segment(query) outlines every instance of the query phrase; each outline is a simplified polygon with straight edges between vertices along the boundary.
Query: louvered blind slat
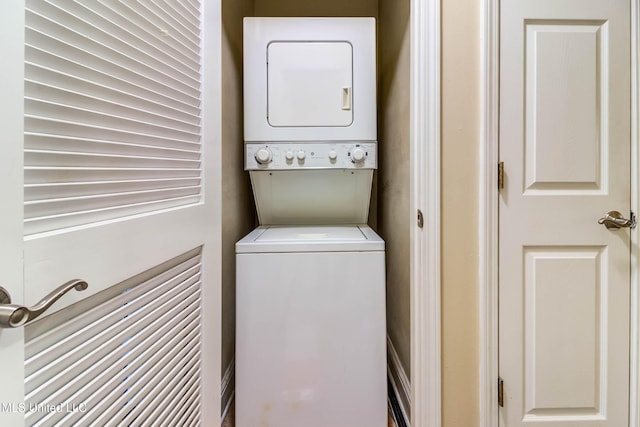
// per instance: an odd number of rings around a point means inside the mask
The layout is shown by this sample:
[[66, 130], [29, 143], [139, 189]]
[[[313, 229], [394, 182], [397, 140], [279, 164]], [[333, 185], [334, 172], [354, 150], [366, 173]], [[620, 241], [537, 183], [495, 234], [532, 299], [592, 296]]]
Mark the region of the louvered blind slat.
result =
[[[73, 348], [95, 334], [87, 325], [100, 321], [103, 326], [115, 324], [131, 310], [135, 310], [146, 301], [143, 296], [147, 294], [147, 288], [152, 287], [162, 293], [179, 292], [174, 289], [180, 284], [197, 276], [200, 267], [199, 259], [196, 255], [188, 254], [173, 265], [159, 266], [156, 271], [150, 272], [150, 277], [146, 278], [139, 286], [137, 281], [130, 287], [125, 287], [127, 292], [116, 290], [110, 300], [109, 304], [94, 305], [91, 301], [86, 303], [87, 309], [75, 318], [73, 322], [67, 322], [64, 326], [67, 338], [62, 341], [52, 321], [65, 314], [61, 311], [54, 316], [50, 316], [48, 322], [35, 322], [30, 324], [26, 331], [31, 334], [27, 351], [27, 361], [25, 365], [27, 375], [30, 375], [38, 369], [42, 367], [33, 363], [34, 356], [46, 350], [50, 353], [58, 349], [57, 357], [68, 353], [68, 349]], [[43, 330], [38, 330], [39, 325], [48, 326]], [[83, 331], [88, 335], [84, 336], [79, 331]], [[77, 341], [69, 341], [73, 339]]]
[[197, 187], [199, 184], [199, 179], [191, 178], [182, 178], [178, 179], [166, 179], [144, 180], [137, 181], [133, 180], [127, 181], [96, 182], [74, 183], [62, 183], [50, 185], [46, 184], [37, 185], [33, 186], [29, 185], [25, 185], [25, 195], [29, 199], [34, 200], [50, 198], [60, 198], [90, 195], [102, 195], [109, 194], [120, 191], [124, 188], [134, 191], [142, 191], [158, 189], [167, 189], [179, 187]]
[[[106, 213], [111, 209], [111, 205], [115, 204], [114, 199], [117, 199], [120, 206], [135, 206], [139, 206], [143, 203], [153, 203], [160, 192], [163, 200], [180, 200], [198, 193], [198, 189], [186, 188], [165, 190], [155, 190], [142, 192], [128, 193], [118, 193], [95, 196], [85, 196], [70, 198], [66, 198], [36, 203], [25, 203], [25, 216], [31, 216], [35, 210], [41, 215], [50, 217], [64, 215], [72, 210], [76, 213], [81, 213], [90, 214], [102, 210]], [[132, 203], [137, 201], [136, 205]]]
[[[136, 364], [141, 357], [126, 365], [126, 369], [120, 371], [118, 366], [104, 373], [109, 376], [109, 381], [99, 381], [93, 392], [89, 387], [79, 390], [75, 398], [82, 401], [83, 396], [90, 396], [85, 402], [88, 409], [85, 413], [75, 412], [67, 414], [61, 421], [70, 425], [81, 419], [85, 423], [89, 421], [95, 425], [106, 425], [108, 420], [116, 420], [121, 421], [127, 413], [131, 411], [131, 403], [134, 399], [137, 405], [146, 405], [145, 401], [150, 391], [146, 389], [140, 389], [140, 382], [136, 375], [141, 369]], [[181, 340], [175, 339], [170, 341], [167, 345], [177, 345], [180, 349], [183, 345], [190, 353], [179, 352], [175, 357], [168, 357], [164, 352], [156, 353], [148, 359], [148, 363], [161, 363], [165, 368], [159, 371], [152, 371], [144, 379], [150, 381], [165, 380], [166, 371], [173, 367], [180, 368], [186, 363], [192, 363], [193, 357], [189, 355], [193, 353], [199, 355], [198, 339], [190, 338], [197, 335], [197, 331], [189, 329], [184, 333], [190, 331], [186, 340], [182, 335], [175, 335]], [[185, 327], [185, 323], [180, 322], [180, 327]], [[194, 321], [199, 323], [199, 317]], [[172, 369], [177, 373], [179, 369]], [[145, 354], [146, 358], [151, 355]]]
[[26, 150], [49, 150], [53, 145], [58, 151], [67, 152], [82, 152], [88, 154], [95, 154], [131, 156], [179, 159], [198, 160], [200, 156], [198, 149], [198, 145], [193, 143], [189, 145], [192, 149], [188, 149], [172, 147], [153, 146], [141, 144], [117, 142], [105, 140], [82, 138], [67, 137], [55, 135], [48, 135], [30, 134], [25, 141], [25, 146]]
[[[182, 121], [170, 116], [175, 112], [166, 110], [164, 115], [142, 109], [150, 106], [143, 106], [134, 109], [123, 102], [123, 98], [119, 93], [112, 91], [113, 95], [105, 94], [105, 97], [111, 97], [111, 100], [98, 97], [94, 94], [88, 95], [48, 85], [39, 81], [25, 81], [25, 96], [31, 116], [36, 117], [49, 117], [72, 122], [78, 121], [77, 110], [86, 111], [85, 116], [97, 120], [92, 116], [99, 115], [108, 117], [111, 122], [128, 121], [145, 124], [147, 126], [155, 126], [161, 129], [166, 128], [184, 132], [188, 135], [199, 132], [198, 124], [193, 124], [193, 118], [187, 116]], [[86, 87], [82, 88], [76, 85], [75, 90], [84, 90], [91, 89]], [[137, 120], [130, 120], [133, 116]]]
[[[51, 355], [57, 354], [62, 360], [53, 367], [49, 367], [48, 370], [40, 370], [29, 376], [29, 386], [27, 390], [27, 397], [37, 400], [41, 400], [38, 392], [47, 394], [52, 390], [62, 390], [62, 385], [55, 381], [66, 383], [65, 374], [74, 370], [85, 369], [100, 370], [100, 363], [108, 365], [110, 362], [106, 356], [113, 357], [117, 356], [113, 351], [127, 351], [127, 348], [121, 346], [122, 339], [128, 337], [131, 331], [137, 328], [149, 326], [150, 318], [146, 317], [142, 319], [145, 323], [138, 324], [124, 323], [120, 321], [116, 324], [96, 335], [92, 336], [89, 329], [81, 336], [86, 340], [81, 344], [76, 343], [71, 351], [68, 347], [74, 343], [69, 341], [62, 343], [67, 351], [61, 354], [53, 346], [37, 357], [48, 361]], [[96, 366], [92, 363], [93, 358], [100, 361]], [[48, 366], [47, 363], [39, 362], [44, 366]], [[153, 308], [150, 304], [146, 309]]]
[[[175, 178], [173, 179], [194, 177], [199, 178], [199, 174], [194, 176], [193, 170], [187, 169], [163, 169], [125, 168], [106, 168], [102, 169], [92, 168], [70, 168], [64, 169], [53, 167], [46, 167], [38, 168], [29, 166], [30, 184], [55, 185], [54, 178], [59, 178], [59, 183], [75, 183], [79, 185], [86, 183], [89, 184], [93, 182], [110, 182], [116, 180], [150, 180], [157, 179], [157, 174], [167, 179]], [[87, 179], [80, 182], [79, 177], [84, 177]], [[37, 185], [32, 185], [31, 188], [37, 187]]]
[[[35, 0], [29, 3], [39, 3], [37, 8], [32, 9], [26, 16], [26, 25], [31, 30], [40, 33], [43, 38], [51, 38], [66, 46], [72, 46], [77, 49], [92, 53], [113, 63], [125, 69], [135, 69], [142, 74], [156, 81], [168, 80], [183, 92], [196, 96], [198, 91], [197, 69], [193, 72], [196, 78], [176, 70], [176, 66], [180, 65], [178, 61], [163, 62], [154, 56], [135, 46], [121, 41], [97, 27], [93, 21], [83, 21], [70, 14], [52, 13], [47, 6], [47, 3], [40, 0]], [[28, 38], [26, 44], [30, 44]]]
[[[124, 360], [111, 366], [82, 387], [71, 387], [72, 393], [62, 394], [64, 393], [53, 394], [48, 398], [52, 401], [59, 401], [82, 402], [87, 408], [91, 408], [92, 413], [84, 413], [78, 412], [67, 414], [67, 420], [96, 417], [106, 410], [112, 412], [116, 409], [126, 408], [127, 403], [131, 400], [132, 396], [138, 395], [138, 390], [134, 386], [138, 385], [131, 376], [137, 372], [133, 369], [138, 369], [140, 364], [140, 357], [132, 360]], [[181, 359], [172, 360], [159, 358], [170, 365], [178, 360], [180, 363], [176, 366], [182, 366], [185, 360]], [[143, 407], [145, 402], [139, 402]], [[176, 344], [182, 345], [181, 341]], [[99, 409], [94, 411], [95, 407]]]
[[[170, 406], [166, 408], [164, 412], [159, 415], [162, 419], [166, 419], [165, 425], [169, 426], [192, 425], [193, 421], [191, 421], [194, 411], [199, 400], [198, 397], [200, 393], [200, 388], [190, 379], [189, 383], [184, 386], [180, 392], [184, 397], [182, 404], [173, 408]], [[196, 374], [199, 375], [199, 370]]]
[[[197, 79], [198, 69], [198, 57], [194, 52], [187, 50], [183, 46], [179, 49], [163, 44], [161, 50], [156, 44], [162, 40], [163, 35], [151, 34], [140, 29], [128, 19], [115, 13], [104, 5], [94, 1], [84, 3], [82, 7], [74, 8], [73, 12], [75, 23], [72, 28], [83, 28], [87, 31], [93, 32], [93, 27], [101, 30], [101, 40], [105, 40], [104, 44], [112, 46], [119, 46], [125, 50], [135, 49], [141, 54], [149, 57], [151, 61], [163, 60], [186, 74], [190, 74], [193, 78]], [[62, 13], [69, 13], [55, 5], [51, 5], [48, 10], [49, 18], [58, 11]], [[91, 27], [87, 26], [86, 22], [91, 22]], [[194, 24], [197, 28], [198, 24], [196, 20]], [[192, 55], [185, 55], [184, 51]]]
[[[134, 11], [122, 2], [97, 2], [93, 0], [78, 0], [84, 7], [130, 33], [134, 36], [151, 44], [155, 45], [158, 41], [162, 42], [162, 50], [166, 52], [169, 56], [176, 58], [187, 58], [197, 64], [199, 53], [198, 48], [199, 44], [197, 39], [186, 43], [182, 39], [181, 35], [174, 37], [167, 38], [165, 33], [159, 31], [169, 26], [165, 25], [154, 25], [149, 21], [145, 15], [140, 15]], [[197, 6], [193, 11], [193, 24], [196, 28], [200, 25], [199, 20], [199, 2], [197, 2]], [[179, 7], [185, 2], [177, 2]]]
[[[116, 374], [126, 378], [127, 368], [141, 354], [148, 348], [158, 350], [156, 339], [161, 337], [160, 331], [166, 333], [171, 329], [170, 325], [158, 329], [161, 320], [165, 322], [170, 321], [169, 325], [179, 324], [184, 327], [184, 322], [171, 322], [170, 316], [180, 315], [180, 310], [186, 310], [193, 301], [187, 301], [179, 303], [172, 312], [167, 312], [157, 319], [153, 320], [152, 313], [145, 313], [145, 319], [139, 323], [134, 323], [105, 342], [95, 349], [87, 353], [82, 353], [82, 358], [56, 374], [49, 372], [41, 373], [50, 379], [26, 395], [27, 400], [40, 402], [50, 399], [61, 401], [72, 399], [72, 394], [82, 390], [89, 385], [112, 379]], [[122, 343], [127, 341], [134, 343], [140, 342], [140, 346]], [[76, 372], [82, 372], [86, 375], [78, 376], [72, 376]], [[155, 341], [149, 342], [149, 336], [153, 336]], [[83, 396], [76, 396], [76, 400], [80, 400]], [[138, 332], [141, 336], [135, 336]]]
[[188, 375], [181, 376], [175, 381], [173, 381], [172, 388], [163, 390], [154, 390], [161, 399], [155, 404], [145, 409], [143, 416], [148, 416], [155, 419], [168, 420], [178, 412], [180, 411], [180, 407], [176, 406], [171, 406], [171, 402], [178, 396], [184, 396], [182, 403], [184, 407], [192, 407], [194, 406], [186, 392], [195, 388], [199, 393], [199, 385], [193, 383], [193, 378], [200, 376], [200, 370], [199, 365], [195, 365], [189, 369]]
[[27, 116], [25, 119], [25, 127], [29, 127], [33, 131], [26, 135], [27, 141], [32, 134], [43, 134], [48, 131], [50, 136], [57, 137], [72, 137], [93, 139], [97, 137], [108, 138], [113, 138], [112, 141], [123, 143], [136, 143], [148, 145], [171, 148], [193, 149], [194, 145], [199, 144], [189, 141], [183, 141], [170, 138], [160, 135], [153, 135], [142, 132], [129, 132], [114, 128], [92, 126], [84, 124], [75, 123], [72, 128], [69, 122], [58, 120]]
[[[59, 71], [43, 67], [44, 64], [35, 65], [27, 62], [26, 68], [31, 80], [26, 82], [25, 89], [26, 95], [36, 99], [44, 92], [45, 88], [51, 88], [49, 93], [57, 92], [56, 100], [62, 102], [66, 101], [70, 95], [76, 94], [80, 100], [83, 96], [88, 108], [95, 106], [100, 106], [101, 102], [110, 102], [115, 105], [120, 104], [125, 108], [129, 107], [132, 112], [147, 111], [156, 115], [166, 117], [171, 120], [178, 119], [188, 124], [198, 120], [197, 112], [183, 103], [176, 103], [174, 98], [160, 96], [154, 92], [147, 92], [136, 86], [110, 78], [109, 86], [92, 81], [88, 81], [82, 78], [82, 73], [76, 71], [76, 75], [69, 74], [69, 68], [65, 75]], [[181, 111], [181, 108], [187, 111]]]
[[[105, 105], [104, 111], [89, 110], [81, 106], [58, 104], [46, 101], [25, 98], [25, 104], [26, 116], [62, 122], [67, 126], [73, 127], [76, 123], [97, 128], [102, 126], [112, 129], [122, 130], [134, 133], [143, 133], [147, 135], [186, 141], [195, 142], [199, 140], [199, 135], [191, 129], [183, 130], [175, 127], [173, 123], [161, 119], [146, 117], [142, 115], [123, 115], [116, 108]], [[68, 98], [69, 103], [74, 101]]]
[[198, 46], [199, 32], [195, 30], [199, 24], [198, 18], [193, 19], [191, 23], [180, 22], [175, 16], [171, 16], [161, 9], [155, 4], [151, 2], [141, 2], [134, 0], [126, 0], [121, 2], [128, 8], [128, 13], [133, 13], [139, 15], [142, 20], [147, 22], [156, 28], [160, 29], [169, 28], [173, 28], [175, 32], [175, 38], [187, 47], [191, 46], [197, 51], [196, 46]]
[[[53, 229], [58, 229], [69, 228], [79, 224], [84, 224], [105, 221], [115, 218], [143, 214], [148, 212], [165, 210], [198, 203], [200, 200], [200, 195], [195, 196], [186, 196], [147, 202], [140, 202], [133, 204], [121, 204], [107, 208], [75, 211], [76, 212], [67, 212], [63, 214], [43, 216], [33, 219], [25, 219], [25, 225], [34, 233], [43, 232]], [[74, 208], [78, 207], [77, 204], [69, 207]]]
[[87, 94], [94, 90], [101, 90], [101, 93], [108, 92], [116, 96], [121, 95], [139, 98], [154, 103], [154, 108], [170, 108], [178, 112], [182, 111], [197, 116], [199, 112], [198, 108], [190, 103], [191, 98], [182, 99], [182, 95], [178, 92], [168, 93], [159, 93], [153, 90], [154, 82], [143, 79], [139, 76], [120, 69], [109, 64], [101, 58], [77, 51], [74, 52], [73, 47], [61, 48], [61, 55], [57, 55], [50, 42], [47, 50], [43, 50], [34, 45], [28, 46], [25, 52], [26, 58], [25, 71], [34, 81], [45, 80], [44, 84], [50, 84], [46, 79], [53, 79], [53, 83], [61, 87], [69, 87], [74, 88], [78, 86], [105, 88], [87, 90]]
[[[97, 294], [79, 303], [80, 314], [67, 319], [61, 311], [27, 326], [26, 361], [26, 400], [28, 410], [26, 415], [27, 425], [124, 425], [159, 424], [169, 416], [181, 417], [199, 406], [200, 370], [200, 313], [201, 307], [200, 254], [199, 250], [170, 261], [150, 272], [114, 287], [106, 295]], [[196, 425], [198, 421], [196, 417], [181, 425]], [[180, 408], [176, 413], [166, 414], [167, 408]], [[62, 410], [50, 410], [51, 406]]]
[[58, 151], [48, 150], [33, 150], [27, 149], [25, 152], [25, 160], [28, 160], [33, 167], [41, 167], [47, 165], [47, 161], [53, 158], [58, 167], [133, 167], [158, 168], [176, 167], [182, 169], [187, 169], [199, 166], [199, 159], [184, 159], [165, 157], [135, 156], [125, 155], [102, 154]]
[[111, 73], [118, 77], [127, 79], [152, 89], [155, 85], [167, 85], [163, 89], [170, 93], [171, 97], [190, 104], [198, 94], [197, 89], [192, 81], [183, 82], [168, 75], [162, 75], [162, 69], [157, 70], [132, 58], [120, 56], [103, 48], [99, 45], [89, 46], [77, 46], [74, 40], [63, 40], [48, 36], [62, 30], [55, 28], [44, 28], [39, 32], [28, 26], [26, 32], [27, 50], [40, 49], [55, 55], [67, 61], [76, 62], [85, 66]]
[[142, 2], [136, 1], [114, 2], [81, 1], [77, 2], [57, 2], [41, 0], [28, 0], [26, 13], [25, 120], [25, 234], [33, 234], [199, 203], [201, 198], [201, 81], [200, 4], [196, 2]]
[[187, 363], [182, 365], [180, 370], [176, 372], [176, 376], [172, 377], [164, 384], [149, 389], [147, 395], [148, 399], [133, 410], [128, 412], [123, 419], [123, 423], [129, 423], [136, 419], [144, 420], [149, 419], [161, 420], [165, 419], [162, 412], [171, 406], [173, 402], [187, 403], [183, 390], [185, 381], [191, 385], [195, 383], [194, 379], [198, 378], [200, 374], [195, 354], [192, 359]]

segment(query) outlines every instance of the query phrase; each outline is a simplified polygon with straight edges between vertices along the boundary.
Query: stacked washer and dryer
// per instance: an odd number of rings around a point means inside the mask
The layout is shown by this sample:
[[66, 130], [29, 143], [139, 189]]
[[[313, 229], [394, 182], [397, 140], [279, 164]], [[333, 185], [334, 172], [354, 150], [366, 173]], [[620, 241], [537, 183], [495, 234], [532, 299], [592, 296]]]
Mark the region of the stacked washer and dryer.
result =
[[386, 425], [386, 354], [384, 241], [367, 225], [373, 172], [377, 168], [376, 65], [375, 19], [371, 18], [244, 18], [244, 112], [245, 168], [250, 175], [260, 226], [236, 244], [236, 427], [381, 427]]

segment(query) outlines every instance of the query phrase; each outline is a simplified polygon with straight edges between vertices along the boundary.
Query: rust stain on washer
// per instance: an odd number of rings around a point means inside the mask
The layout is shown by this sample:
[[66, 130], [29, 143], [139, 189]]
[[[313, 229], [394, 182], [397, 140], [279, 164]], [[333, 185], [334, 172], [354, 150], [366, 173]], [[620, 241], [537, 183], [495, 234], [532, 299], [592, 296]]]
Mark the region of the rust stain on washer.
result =
[[262, 412], [261, 423], [262, 427], [269, 427], [269, 424], [267, 419], [268, 415], [272, 408], [270, 403], [268, 402], [263, 405]]

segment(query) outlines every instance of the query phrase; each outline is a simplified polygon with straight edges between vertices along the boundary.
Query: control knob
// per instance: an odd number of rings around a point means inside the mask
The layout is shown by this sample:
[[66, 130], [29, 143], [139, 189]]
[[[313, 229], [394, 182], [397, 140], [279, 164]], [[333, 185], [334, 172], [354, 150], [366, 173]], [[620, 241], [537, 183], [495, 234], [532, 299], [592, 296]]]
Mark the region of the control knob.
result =
[[337, 159], [338, 155], [336, 151], [335, 150], [331, 150], [328, 154], [328, 156], [331, 161], [335, 161]]
[[297, 159], [300, 161], [304, 161], [306, 157], [306, 154], [304, 150], [299, 150], [297, 153]]
[[256, 161], [260, 164], [266, 164], [272, 161], [272, 154], [268, 147], [264, 147], [259, 149], [258, 149], [255, 155], [255, 157]]
[[294, 158], [294, 153], [291, 151], [289, 150], [285, 153], [285, 157], [287, 161], [292, 161]]
[[350, 159], [351, 157], [352, 162], [357, 164], [362, 163], [365, 161], [366, 155], [366, 153], [363, 148], [357, 147], [351, 151]]

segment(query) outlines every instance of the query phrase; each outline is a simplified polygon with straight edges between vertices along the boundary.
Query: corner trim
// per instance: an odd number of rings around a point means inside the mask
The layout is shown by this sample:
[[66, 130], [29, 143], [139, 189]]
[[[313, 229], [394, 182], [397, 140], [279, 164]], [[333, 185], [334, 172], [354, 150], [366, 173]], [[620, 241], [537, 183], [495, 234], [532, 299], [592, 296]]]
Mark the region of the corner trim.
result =
[[[440, 124], [441, 86], [440, 66], [441, 62], [440, 0], [411, 0], [411, 32], [410, 75], [411, 94], [410, 107], [410, 130], [411, 180], [409, 224], [410, 229], [411, 345], [411, 424], [420, 427], [441, 427], [441, 392], [441, 239], [440, 224], [441, 206], [440, 202], [441, 192], [440, 168], [441, 156]], [[420, 229], [417, 224], [417, 209], [424, 213], [424, 226]]]
[[499, 195], [497, 169], [499, 156], [499, 0], [484, 0], [482, 15], [482, 68], [483, 76], [482, 95], [483, 109], [480, 166], [481, 176], [479, 194], [479, 247], [480, 263], [479, 292], [480, 334], [479, 399], [480, 427], [498, 427], [499, 415], [497, 401], [497, 380], [499, 372], [498, 359], [498, 199]]
[[402, 365], [392, 340], [387, 334], [387, 358], [388, 362], [387, 369], [388, 376], [391, 386], [390, 392], [394, 394], [398, 401], [403, 419], [404, 419], [404, 425], [409, 425], [409, 418], [411, 407], [411, 386], [410, 381]]
[[221, 406], [222, 410], [221, 417], [221, 424], [227, 415], [234, 397], [235, 391], [235, 356], [229, 363], [225, 371], [221, 381]]
[[[640, 318], [639, 314], [640, 308], [640, 292], [638, 288], [640, 280], [640, 274], [639, 270], [640, 258], [638, 247], [640, 240], [640, 231], [637, 227], [631, 230], [631, 281], [630, 296], [631, 300], [630, 313], [630, 350], [629, 427], [640, 427]], [[631, 210], [638, 215], [640, 200], [640, 151], [639, 147], [640, 127], [640, 0], [631, 0], [631, 7]]]

